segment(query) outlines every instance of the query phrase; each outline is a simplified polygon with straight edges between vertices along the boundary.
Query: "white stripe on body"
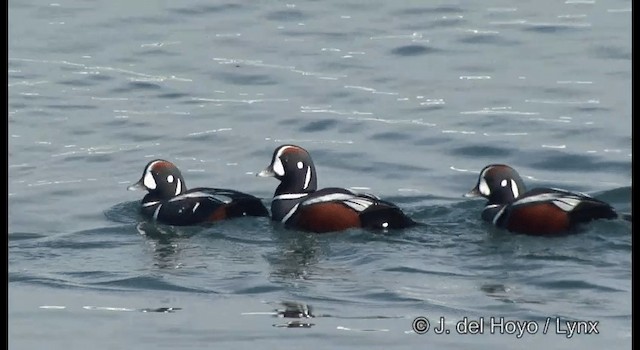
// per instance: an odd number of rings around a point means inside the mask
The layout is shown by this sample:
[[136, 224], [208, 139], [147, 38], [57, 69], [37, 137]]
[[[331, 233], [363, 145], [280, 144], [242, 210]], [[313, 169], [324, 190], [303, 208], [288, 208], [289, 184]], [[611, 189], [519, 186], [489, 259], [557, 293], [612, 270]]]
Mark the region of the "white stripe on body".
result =
[[285, 215], [281, 221], [282, 223], [286, 223], [291, 216], [295, 213], [300, 204], [301, 203], [298, 203]]
[[184, 194], [174, 197], [169, 200], [171, 202], [182, 200], [188, 198], [197, 198], [206, 199], [214, 201], [219, 201], [224, 203], [228, 203], [232, 202], [233, 198], [220, 194], [214, 194], [203, 192], [197, 191], [199, 192], [193, 192]]
[[523, 204], [543, 202], [551, 202], [559, 208], [567, 212], [573, 210], [583, 200], [579, 197], [574, 195], [553, 193], [544, 193], [520, 199], [513, 203], [518, 205]]
[[158, 219], [159, 212], [162, 206], [162, 204], [159, 204], [155, 211], [153, 215], [153, 219], [156, 220]]

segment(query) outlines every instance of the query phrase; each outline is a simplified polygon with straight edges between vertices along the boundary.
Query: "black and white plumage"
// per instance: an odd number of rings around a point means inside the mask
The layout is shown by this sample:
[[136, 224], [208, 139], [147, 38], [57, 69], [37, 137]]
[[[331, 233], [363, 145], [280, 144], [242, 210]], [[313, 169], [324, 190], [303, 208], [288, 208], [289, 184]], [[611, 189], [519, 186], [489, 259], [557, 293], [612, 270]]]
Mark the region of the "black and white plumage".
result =
[[207, 188], [201, 187], [188, 190], [180, 170], [171, 162], [157, 158], [147, 164], [139, 181], [127, 188], [131, 190], [141, 189], [148, 192], [141, 202], [140, 209], [143, 216], [156, 221], [176, 226], [191, 225], [222, 220], [235, 217], [250, 216], [260, 216], [265, 217], [269, 215], [266, 208], [259, 198], [238, 191], [227, 189]]
[[413, 220], [406, 216], [399, 207], [392, 203], [380, 199], [373, 195], [358, 193], [342, 188], [325, 188], [317, 191], [317, 176], [314, 164], [307, 150], [295, 145], [282, 145], [274, 150], [271, 164], [257, 175], [264, 177], [274, 177], [280, 181], [273, 198], [271, 206], [272, 220], [282, 222], [286, 227], [315, 232], [328, 232], [345, 230], [349, 228], [360, 227], [375, 229], [407, 228], [416, 224]]
[[485, 167], [480, 173], [476, 186], [464, 196], [469, 197], [476, 197], [480, 196], [489, 199], [482, 213], [482, 219], [499, 227], [515, 232], [538, 235], [545, 235], [562, 233], [570, 231], [580, 224], [597, 219], [613, 219], [619, 217], [612, 206], [585, 193], [575, 192], [554, 188], [537, 188], [527, 191], [523, 181], [519, 174], [512, 168], [503, 164], [492, 164]]

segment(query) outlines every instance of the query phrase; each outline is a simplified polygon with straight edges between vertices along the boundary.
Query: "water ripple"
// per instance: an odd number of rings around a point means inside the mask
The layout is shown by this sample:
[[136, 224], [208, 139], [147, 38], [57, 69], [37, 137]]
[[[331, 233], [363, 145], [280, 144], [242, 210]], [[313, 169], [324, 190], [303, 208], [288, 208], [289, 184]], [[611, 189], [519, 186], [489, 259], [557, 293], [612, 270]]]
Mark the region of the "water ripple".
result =
[[243, 6], [238, 4], [224, 4], [220, 5], [196, 5], [187, 7], [177, 8], [170, 10], [178, 16], [184, 16], [182, 15], [191, 16], [203, 16], [223, 12], [228, 12], [234, 10], [239, 10], [243, 8]]
[[394, 48], [391, 52], [392, 54], [398, 56], [415, 56], [428, 54], [435, 53], [441, 51], [441, 50], [423, 45], [407, 45]]
[[303, 12], [298, 10], [289, 9], [287, 10], [282, 10], [270, 12], [266, 17], [269, 20], [283, 22], [299, 22], [305, 20], [309, 18], [309, 16], [304, 14]]
[[319, 132], [329, 130], [335, 128], [339, 123], [335, 120], [331, 119], [321, 119], [323, 120], [318, 120], [310, 122], [305, 125], [298, 130], [304, 132]]
[[[8, 250], [10, 348], [64, 348], [72, 338], [77, 348], [125, 345], [141, 349], [184, 346], [246, 348], [255, 340], [267, 348], [321, 348], [328, 338], [331, 348], [425, 346], [410, 328], [414, 317], [444, 318], [451, 331], [463, 316], [472, 320], [492, 316], [543, 323], [549, 316], [573, 320], [599, 320], [603, 328], [599, 337], [576, 336], [569, 340], [576, 349], [629, 348], [631, 337], [632, 220], [594, 221], [573, 234], [551, 237], [516, 235], [485, 223], [480, 216], [487, 201], [461, 197], [477, 182], [479, 170], [491, 161], [515, 165], [531, 187], [552, 186], [584, 191], [608, 202], [629, 220], [632, 213], [631, 0], [612, 4], [580, 0], [544, 3], [472, 2], [459, 3], [333, 2], [187, 2], [164, 6], [140, 1], [124, 9], [120, 2], [60, 2], [9, 1], [8, 118], [9, 193]], [[277, 182], [251, 177], [269, 161], [273, 148], [282, 143], [298, 143], [310, 150], [325, 186], [341, 186], [375, 194], [396, 204], [422, 226], [381, 233], [357, 229], [322, 236], [289, 230], [266, 218], [246, 218], [190, 227], [174, 227], [147, 220], [138, 213], [141, 193], [126, 192], [125, 187], [140, 177], [142, 164], [157, 157], [178, 161], [196, 183], [236, 189], [260, 196], [268, 206]], [[537, 347], [563, 347], [554, 336], [431, 337], [428, 342], [435, 348], [518, 348], [523, 340]]]
[[87, 285], [111, 289], [124, 290], [134, 289], [151, 290], [157, 290], [181, 292], [204, 293], [217, 293], [217, 292], [209, 290], [197, 288], [190, 288], [177, 285], [158, 277], [146, 276], [139, 276], [134, 277], [91, 283]]

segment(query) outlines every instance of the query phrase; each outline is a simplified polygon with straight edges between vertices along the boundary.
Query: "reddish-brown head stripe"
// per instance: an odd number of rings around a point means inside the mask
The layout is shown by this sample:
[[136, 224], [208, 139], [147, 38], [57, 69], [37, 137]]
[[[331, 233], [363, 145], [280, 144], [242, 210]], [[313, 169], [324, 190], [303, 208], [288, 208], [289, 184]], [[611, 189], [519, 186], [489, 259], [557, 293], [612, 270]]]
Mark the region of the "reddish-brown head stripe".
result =
[[281, 150], [281, 154], [295, 154], [297, 153], [308, 154], [308, 152], [300, 147], [296, 146], [286, 146]]
[[502, 164], [496, 164], [494, 165], [493, 165], [486, 171], [485, 176], [487, 175], [492, 176], [497, 176], [497, 174], [501, 173], [501, 172], [513, 170], [510, 167]]
[[162, 160], [158, 160], [152, 164], [152, 168], [155, 169], [160, 169], [175, 168], [175, 165], [170, 162]]

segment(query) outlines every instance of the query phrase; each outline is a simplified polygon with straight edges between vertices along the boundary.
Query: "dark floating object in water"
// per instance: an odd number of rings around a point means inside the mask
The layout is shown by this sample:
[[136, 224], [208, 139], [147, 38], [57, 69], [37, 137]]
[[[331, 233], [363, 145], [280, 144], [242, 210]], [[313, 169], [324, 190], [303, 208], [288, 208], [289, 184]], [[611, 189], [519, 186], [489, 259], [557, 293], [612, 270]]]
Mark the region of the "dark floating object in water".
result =
[[167, 307], [163, 307], [159, 308], [150, 308], [140, 309], [139, 311], [143, 312], [147, 312], [166, 313], [174, 313], [174, 312], [182, 309], [183, 308]]
[[[312, 312], [312, 308], [308, 305], [295, 302], [281, 302], [281, 305], [284, 306], [284, 309], [275, 309], [272, 315], [279, 318], [285, 318], [306, 319], [315, 317]], [[303, 320], [294, 320], [284, 323], [279, 323], [273, 324], [273, 327], [282, 328], [310, 328], [316, 324], [307, 322]]]
[[[105, 311], [138, 312], [145, 312], [168, 313], [172, 313], [178, 310], [180, 310], [183, 308], [171, 307], [149, 308], [144, 308], [140, 309], [123, 307], [96, 306], [95, 306], [83, 306], [82, 309], [93, 311]], [[60, 310], [67, 309], [67, 306], [57, 305], [43, 305], [39, 307], [42, 309], [51, 309]]]
[[283, 306], [285, 306], [285, 310], [280, 310], [276, 309], [276, 316], [284, 318], [311, 318], [316, 317], [312, 314], [312, 310], [309, 305], [292, 302], [282, 302]]
[[275, 324], [272, 326], [279, 328], [310, 328], [316, 324], [311, 323], [307, 323], [299, 321], [292, 321], [284, 324]]

